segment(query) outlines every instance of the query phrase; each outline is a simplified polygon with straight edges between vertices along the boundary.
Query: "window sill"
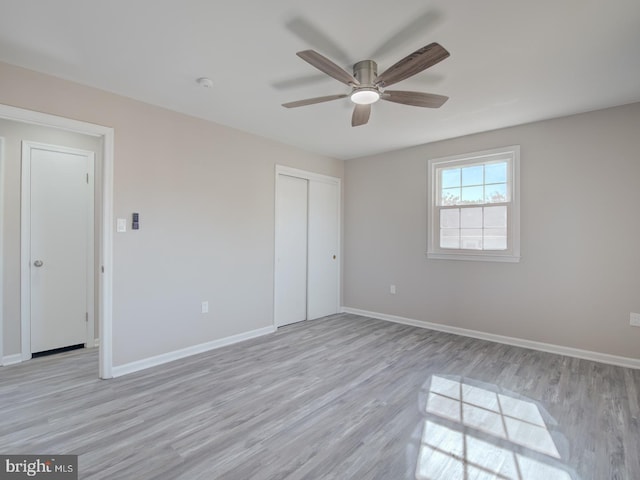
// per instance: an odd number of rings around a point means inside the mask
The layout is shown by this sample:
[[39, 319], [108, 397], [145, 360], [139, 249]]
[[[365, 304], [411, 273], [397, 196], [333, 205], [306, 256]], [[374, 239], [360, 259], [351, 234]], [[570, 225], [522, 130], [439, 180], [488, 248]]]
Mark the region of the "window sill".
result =
[[428, 259], [444, 260], [479, 261], [499, 262], [508, 263], [518, 263], [520, 260], [520, 256], [508, 255], [499, 255], [487, 253], [478, 254], [464, 253], [443, 253], [427, 252], [426, 255]]

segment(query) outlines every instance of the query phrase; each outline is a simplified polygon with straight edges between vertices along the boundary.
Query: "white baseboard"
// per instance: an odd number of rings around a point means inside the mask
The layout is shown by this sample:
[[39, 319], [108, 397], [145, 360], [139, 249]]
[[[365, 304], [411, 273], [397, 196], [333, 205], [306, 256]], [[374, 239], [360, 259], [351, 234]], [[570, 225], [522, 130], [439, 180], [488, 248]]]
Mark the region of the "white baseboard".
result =
[[7, 366], [20, 363], [22, 362], [22, 356], [19, 352], [18, 354], [8, 355], [3, 357], [2, 360], [2, 366]]
[[267, 327], [200, 344], [137, 361], [113, 367], [112, 372], [113, 378], [142, 370], [201, 353], [272, 333], [277, 330], [274, 326]]
[[342, 307], [342, 312], [349, 313], [402, 324], [444, 332], [469, 337], [515, 346], [588, 360], [630, 368], [640, 369], [640, 359], [620, 356], [546, 343], [488, 333], [474, 330], [434, 323], [396, 316], [347, 307]]

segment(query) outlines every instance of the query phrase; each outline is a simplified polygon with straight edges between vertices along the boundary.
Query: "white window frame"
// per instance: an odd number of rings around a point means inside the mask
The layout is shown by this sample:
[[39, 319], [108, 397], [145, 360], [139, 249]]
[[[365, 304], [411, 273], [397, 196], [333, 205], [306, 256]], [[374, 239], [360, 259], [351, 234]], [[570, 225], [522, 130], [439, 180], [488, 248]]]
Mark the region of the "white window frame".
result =
[[[428, 160], [427, 230], [427, 258], [434, 259], [509, 262], [519, 262], [520, 258], [520, 145], [514, 145], [505, 147], [482, 151]], [[508, 209], [507, 224], [507, 250], [488, 250], [448, 249], [440, 248], [440, 227], [439, 223], [440, 211], [437, 200], [439, 189], [437, 169], [449, 166], [468, 165], [489, 161], [493, 157], [509, 157], [508, 180], [510, 191], [510, 201], [498, 205], [506, 205]], [[478, 204], [477, 206], [495, 205], [493, 204]]]

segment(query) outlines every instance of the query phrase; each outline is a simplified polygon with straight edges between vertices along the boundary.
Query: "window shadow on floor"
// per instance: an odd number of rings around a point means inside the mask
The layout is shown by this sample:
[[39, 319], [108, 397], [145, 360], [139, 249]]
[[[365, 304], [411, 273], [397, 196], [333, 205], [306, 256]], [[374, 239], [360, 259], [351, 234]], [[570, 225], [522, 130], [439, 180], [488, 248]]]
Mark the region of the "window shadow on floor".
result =
[[568, 457], [569, 446], [566, 437], [560, 432], [558, 424], [538, 402], [504, 390], [494, 385], [459, 376], [445, 375], [431, 375], [421, 389], [419, 401], [421, 412], [424, 418], [416, 438], [417, 452], [415, 475], [416, 480], [498, 479], [513, 480], [579, 480], [577, 473], [562, 460]]

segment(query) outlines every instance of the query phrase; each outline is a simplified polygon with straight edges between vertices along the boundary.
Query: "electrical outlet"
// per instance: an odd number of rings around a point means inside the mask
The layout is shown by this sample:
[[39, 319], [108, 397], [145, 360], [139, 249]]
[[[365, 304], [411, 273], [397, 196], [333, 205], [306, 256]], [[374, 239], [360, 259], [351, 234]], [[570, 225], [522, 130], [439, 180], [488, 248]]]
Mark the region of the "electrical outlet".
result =
[[640, 327], [640, 314], [631, 312], [630, 315], [630, 324], [631, 326]]
[[208, 301], [202, 301], [201, 306], [201, 313], [208, 313], [209, 311], [209, 305]]
[[390, 294], [395, 295], [396, 293], [396, 285], [390, 285]]

